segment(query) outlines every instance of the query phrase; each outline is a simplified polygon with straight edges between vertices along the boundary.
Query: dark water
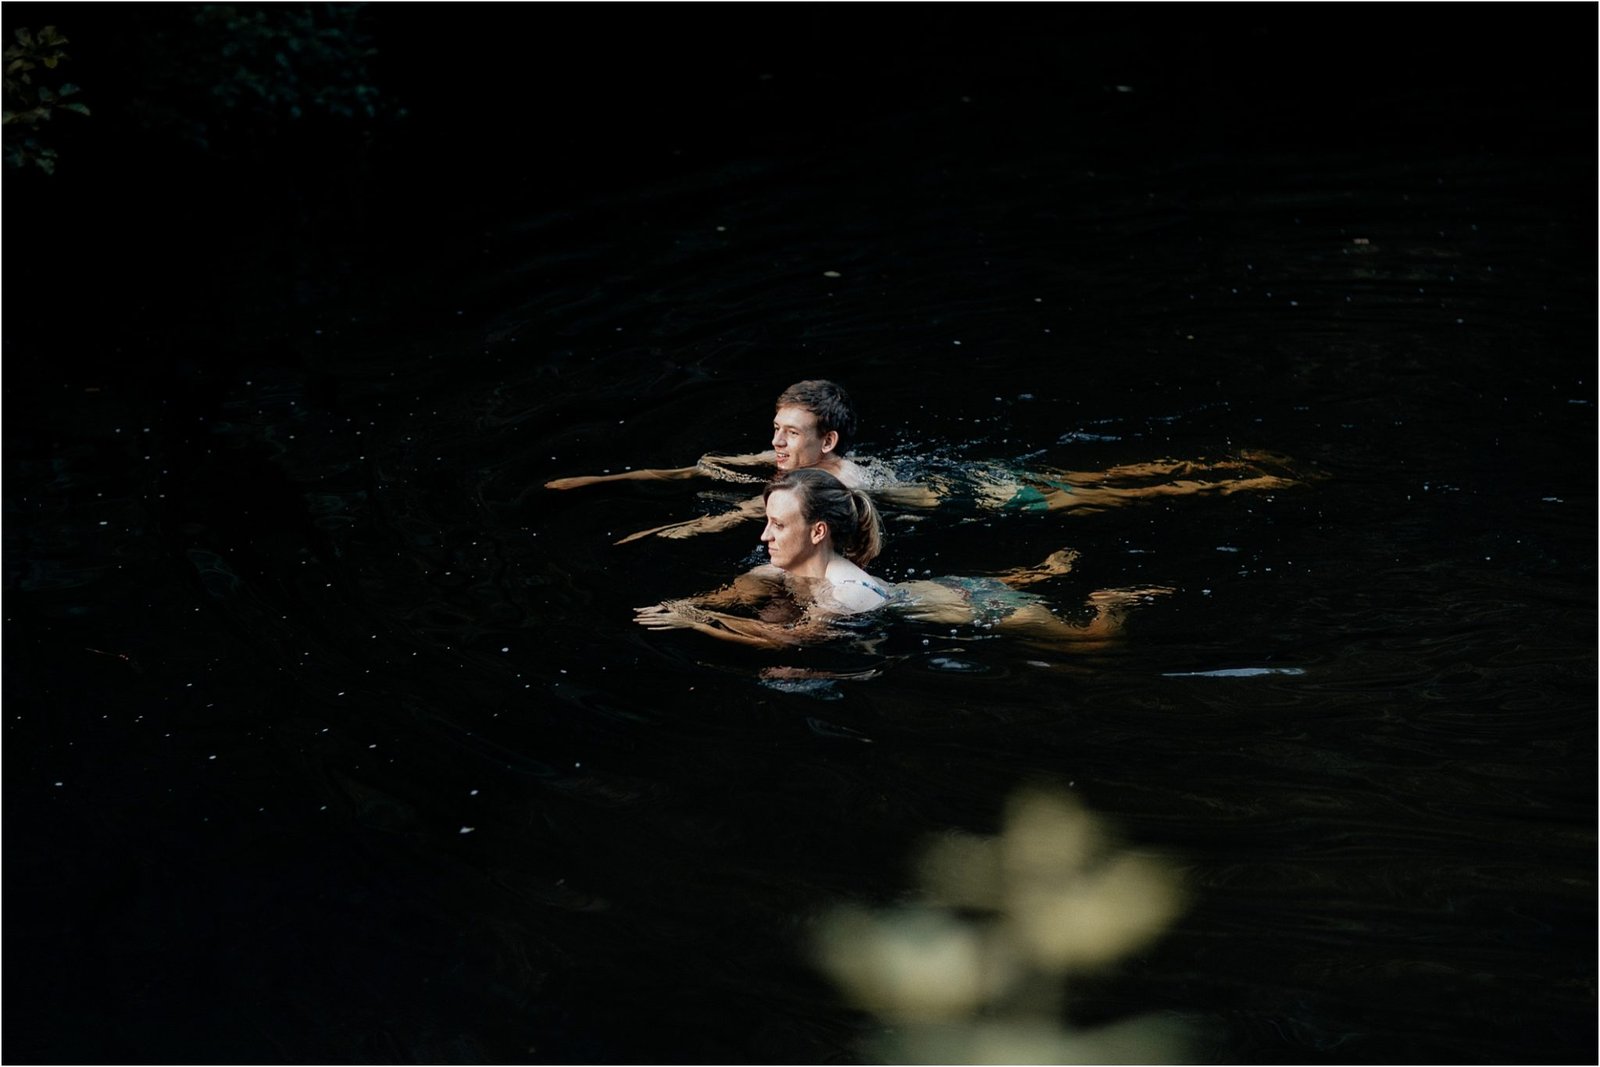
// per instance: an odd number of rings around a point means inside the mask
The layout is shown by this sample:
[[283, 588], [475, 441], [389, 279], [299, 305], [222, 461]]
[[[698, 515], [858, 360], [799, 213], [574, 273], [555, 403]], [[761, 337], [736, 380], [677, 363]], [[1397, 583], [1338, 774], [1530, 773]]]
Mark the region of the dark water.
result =
[[[379, 263], [227, 361], [178, 360], [164, 376], [34, 364], [8, 398], [6, 756], [8, 1057], [24, 1061], [849, 1061], [877, 1023], [848, 1007], [805, 958], [815, 914], [839, 901], [905, 898], [917, 843], [942, 829], [994, 830], [1007, 794], [1024, 781], [1061, 781], [1137, 846], [1177, 857], [1191, 907], [1156, 946], [1070, 989], [1073, 1018], [1088, 1023], [1155, 1011], [1193, 1024], [1202, 1061], [1582, 1061], [1594, 1056], [1595, 432], [1593, 154], [1451, 142], [1373, 151], [1189, 144], [1171, 155], [1037, 137], [999, 101], [920, 98], [855, 125], [848, 152], [748, 149], [668, 160], [554, 205], [495, 199], [435, 259]], [[1176, 592], [1136, 611], [1122, 644], [1093, 653], [1043, 652], [989, 632], [889, 622], [878, 645], [768, 655], [632, 625], [631, 607], [714, 587], [754, 560], [756, 530], [614, 547], [621, 535], [724, 505], [729, 487], [684, 482], [547, 493], [545, 479], [760, 448], [776, 392], [809, 375], [844, 381], [863, 410], [861, 451], [905, 461], [1003, 460], [1074, 469], [1265, 448], [1325, 477], [1291, 492], [1177, 498], [1093, 514], [892, 513], [880, 573], [987, 574], [1075, 547], [1078, 569], [1039, 591], [1069, 607], [1095, 587], [1169, 584]], [[877, 673], [815, 687], [762, 684], [773, 664]]]

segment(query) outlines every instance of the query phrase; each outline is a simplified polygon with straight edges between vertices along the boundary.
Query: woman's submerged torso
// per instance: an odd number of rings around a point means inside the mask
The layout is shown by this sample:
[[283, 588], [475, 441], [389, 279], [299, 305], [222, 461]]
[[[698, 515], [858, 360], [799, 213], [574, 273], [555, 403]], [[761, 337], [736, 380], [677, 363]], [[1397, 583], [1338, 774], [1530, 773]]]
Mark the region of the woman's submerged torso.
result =
[[897, 583], [880, 579], [844, 559], [834, 561], [823, 578], [797, 576], [772, 567], [761, 567], [751, 574], [764, 577], [770, 597], [758, 607], [759, 618], [788, 626], [802, 621], [823, 622], [832, 617], [863, 615], [887, 608], [917, 620], [962, 623], [992, 624], [1027, 605], [1044, 603], [1040, 596], [1014, 588], [994, 577], [943, 576]]

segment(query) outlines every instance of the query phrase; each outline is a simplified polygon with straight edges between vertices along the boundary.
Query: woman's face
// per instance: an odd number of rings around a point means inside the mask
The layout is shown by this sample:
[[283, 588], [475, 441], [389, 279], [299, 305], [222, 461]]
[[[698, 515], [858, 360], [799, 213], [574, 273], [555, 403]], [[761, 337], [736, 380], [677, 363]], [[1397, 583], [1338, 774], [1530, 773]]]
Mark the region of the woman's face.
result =
[[780, 489], [769, 493], [765, 505], [766, 525], [761, 536], [762, 543], [766, 546], [773, 565], [785, 570], [793, 570], [820, 551], [826, 536], [826, 526], [822, 523], [806, 524], [799, 501], [793, 491]]

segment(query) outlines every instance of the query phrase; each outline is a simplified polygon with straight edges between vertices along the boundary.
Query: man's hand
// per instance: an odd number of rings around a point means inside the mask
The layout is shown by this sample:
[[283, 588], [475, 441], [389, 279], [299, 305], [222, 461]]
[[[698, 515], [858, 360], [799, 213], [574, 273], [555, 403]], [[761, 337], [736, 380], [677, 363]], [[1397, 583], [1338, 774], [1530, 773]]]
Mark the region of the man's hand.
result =
[[575, 476], [556, 479], [546, 482], [544, 487], [548, 489], [563, 490], [579, 488], [599, 483], [608, 480], [605, 476]]

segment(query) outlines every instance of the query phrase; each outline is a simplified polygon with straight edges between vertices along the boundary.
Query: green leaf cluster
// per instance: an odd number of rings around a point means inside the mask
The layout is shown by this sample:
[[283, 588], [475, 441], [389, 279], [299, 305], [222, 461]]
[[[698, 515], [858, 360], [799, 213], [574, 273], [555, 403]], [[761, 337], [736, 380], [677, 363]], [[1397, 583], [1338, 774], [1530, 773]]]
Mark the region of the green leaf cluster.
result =
[[253, 112], [264, 117], [293, 120], [315, 115], [341, 120], [377, 118], [379, 114], [379, 93], [367, 67], [376, 50], [361, 24], [362, 4], [283, 4], [258, 7], [206, 4], [195, 8], [194, 22], [204, 35], [219, 42], [215, 50], [216, 66], [210, 73], [209, 95], [224, 111]]
[[18, 168], [33, 164], [47, 173], [53, 173], [58, 156], [56, 151], [41, 142], [40, 128], [57, 113], [64, 111], [86, 116], [90, 114], [88, 106], [72, 98], [82, 90], [71, 82], [56, 84], [42, 71], [55, 71], [67, 56], [62, 46], [70, 42], [53, 26], [46, 26], [37, 31], [24, 27], [15, 30], [15, 42], [4, 50], [4, 109], [0, 116], [5, 135], [4, 150], [7, 163]]

